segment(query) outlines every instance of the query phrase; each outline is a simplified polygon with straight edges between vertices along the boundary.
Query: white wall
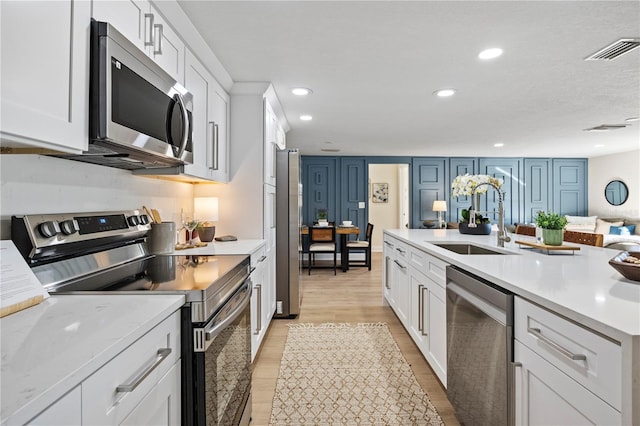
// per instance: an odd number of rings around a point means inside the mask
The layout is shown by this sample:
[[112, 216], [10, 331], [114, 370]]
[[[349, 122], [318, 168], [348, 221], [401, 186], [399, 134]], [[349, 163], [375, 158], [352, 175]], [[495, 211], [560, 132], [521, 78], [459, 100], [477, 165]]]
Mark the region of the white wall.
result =
[[[588, 158], [588, 179], [589, 215], [596, 215], [600, 217], [617, 217], [640, 218], [640, 149], [634, 151], [603, 156]], [[604, 194], [605, 187], [612, 180], [621, 180], [626, 184], [629, 190], [629, 199], [620, 206], [612, 206], [606, 200]]]
[[[372, 238], [372, 251], [381, 251], [383, 238], [382, 231], [385, 229], [394, 229], [399, 228], [399, 215], [401, 198], [399, 193], [398, 164], [370, 164], [368, 169], [369, 175], [368, 201], [369, 213], [369, 222], [374, 225], [374, 230]], [[371, 201], [371, 183], [389, 183], [389, 199], [388, 203], [375, 203]]]
[[0, 155], [0, 239], [10, 239], [10, 219], [12, 215], [42, 213], [88, 212], [138, 209], [145, 205], [150, 208], [158, 209], [164, 221], [176, 220], [174, 214], [179, 214], [181, 208], [193, 209], [193, 185], [188, 183], [172, 182], [163, 179], [135, 176], [129, 171], [56, 158], [36, 155]]

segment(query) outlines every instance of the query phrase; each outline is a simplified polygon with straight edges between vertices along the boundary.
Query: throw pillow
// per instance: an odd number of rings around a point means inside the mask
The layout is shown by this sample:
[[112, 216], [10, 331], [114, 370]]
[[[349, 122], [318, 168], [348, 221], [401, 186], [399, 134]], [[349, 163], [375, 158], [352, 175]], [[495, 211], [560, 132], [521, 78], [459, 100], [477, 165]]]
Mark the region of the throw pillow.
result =
[[625, 226], [611, 226], [609, 232], [610, 234], [615, 235], [633, 235], [635, 231], [636, 225], [629, 225]]
[[567, 225], [565, 229], [570, 231], [585, 232], [595, 232], [597, 216], [571, 216], [567, 215]]
[[618, 227], [623, 225], [625, 223], [623, 222], [608, 222], [601, 219], [597, 219], [595, 231], [595, 233], [602, 234], [609, 234], [610, 232], [610, 226], [614, 226]]

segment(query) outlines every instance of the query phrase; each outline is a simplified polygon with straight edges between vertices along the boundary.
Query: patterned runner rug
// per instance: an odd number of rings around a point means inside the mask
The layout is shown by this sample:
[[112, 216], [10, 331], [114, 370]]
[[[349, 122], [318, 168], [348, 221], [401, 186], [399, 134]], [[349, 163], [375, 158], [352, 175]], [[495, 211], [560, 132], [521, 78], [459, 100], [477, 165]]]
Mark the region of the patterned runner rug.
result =
[[442, 425], [442, 420], [426, 394], [422, 390], [385, 323], [370, 324], [290, 324], [273, 402], [270, 424], [275, 425]]

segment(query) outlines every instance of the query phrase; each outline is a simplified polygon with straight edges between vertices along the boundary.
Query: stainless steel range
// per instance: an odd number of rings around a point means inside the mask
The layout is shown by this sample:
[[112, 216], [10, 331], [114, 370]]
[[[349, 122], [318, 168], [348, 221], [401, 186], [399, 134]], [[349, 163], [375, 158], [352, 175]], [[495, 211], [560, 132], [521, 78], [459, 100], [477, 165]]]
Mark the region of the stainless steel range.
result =
[[149, 218], [138, 210], [110, 212], [30, 215], [12, 217], [12, 239], [44, 287], [52, 294], [79, 294], [89, 292], [140, 294], [185, 294], [186, 304], [181, 308], [182, 394], [182, 425], [227, 425], [248, 424], [251, 406], [251, 343], [250, 302], [252, 285], [249, 279], [250, 259], [245, 255], [207, 256], [150, 255], [146, 243], [146, 234], [150, 229]]

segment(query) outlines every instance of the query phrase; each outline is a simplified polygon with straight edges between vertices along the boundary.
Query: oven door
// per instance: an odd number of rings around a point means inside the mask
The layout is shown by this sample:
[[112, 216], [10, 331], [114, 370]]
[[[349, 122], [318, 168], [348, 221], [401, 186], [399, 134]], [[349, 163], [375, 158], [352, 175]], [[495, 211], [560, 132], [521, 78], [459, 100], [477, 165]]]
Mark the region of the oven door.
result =
[[251, 340], [250, 303], [252, 284], [248, 278], [239, 289], [213, 318], [200, 329], [194, 329], [194, 343], [196, 350], [194, 354], [194, 415], [193, 424], [210, 426], [217, 425], [239, 425], [245, 409], [249, 409], [248, 404], [251, 387]]

